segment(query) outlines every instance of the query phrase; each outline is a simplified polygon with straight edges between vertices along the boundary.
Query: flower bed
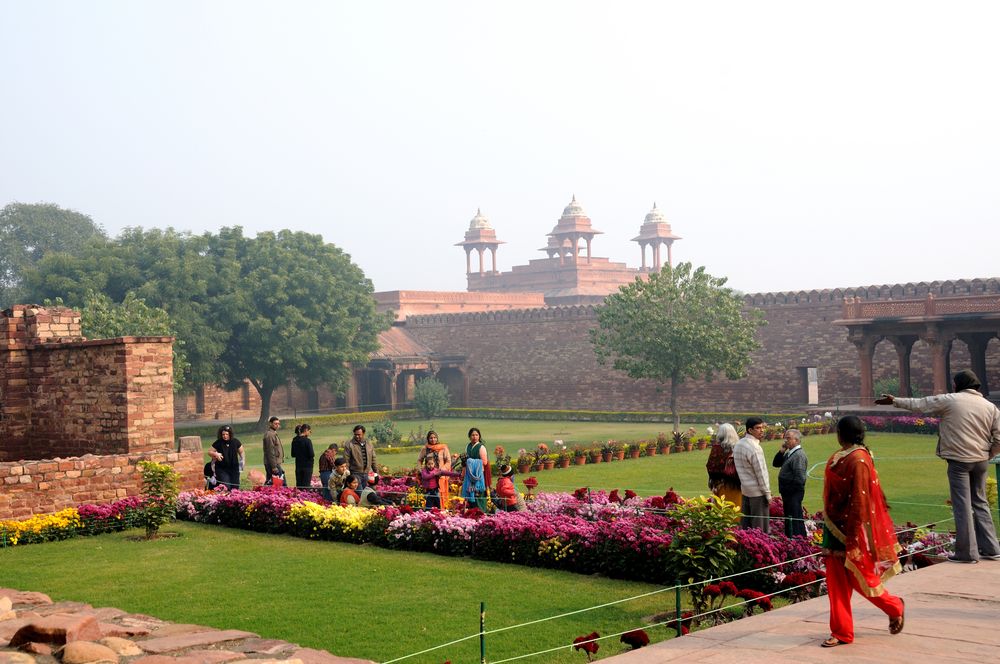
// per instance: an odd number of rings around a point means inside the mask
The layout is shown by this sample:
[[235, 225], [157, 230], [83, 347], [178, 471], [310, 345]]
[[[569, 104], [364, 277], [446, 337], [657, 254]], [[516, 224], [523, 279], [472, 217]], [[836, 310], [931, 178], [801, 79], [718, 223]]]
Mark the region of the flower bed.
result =
[[[618, 492], [543, 493], [530, 503], [528, 511], [485, 515], [478, 510], [450, 512], [414, 510], [408, 506], [373, 509], [327, 505], [312, 493], [283, 488], [259, 488], [255, 490], [213, 493], [201, 491], [183, 493], [179, 499], [178, 518], [267, 532], [282, 532], [307, 538], [356, 543], [369, 543], [389, 548], [481, 559], [657, 583], [674, 583], [678, 571], [686, 569], [677, 560], [687, 555], [674, 547], [675, 534], [684, 528], [685, 541], [690, 541], [692, 524], [684, 515], [686, 511], [720, 511], [719, 517], [732, 525], [731, 553], [720, 562], [719, 573], [746, 571], [818, 551], [810, 540], [743, 531], [736, 527], [736, 513], [729, 507], [705, 500], [686, 502], [671, 490], [663, 496], [643, 498], [628, 490], [622, 497]], [[784, 574], [809, 569], [807, 565], [793, 564], [764, 573], [772, 575], [759, 588], [776, 588]], [[405, 481], [386, 484], [398, 491]]]
[[938, 432], [940, 422], [940, 418], [905, 415], [899, 416], [862, 416], [861, 418], [865, 424], [868, 431], [874, 431], [900, 433], [934, 434]]
[[52, 514], [36, 515], [24, 520], [0, 520], [0, 546], [11, 546], [66, 539], [80, 535], [91, 535], [123, 530], [133, 526], [137, 521], [137, 514], [142, 508], [142, 499], [138, 497], [130, 497], [109, 504], [99, 505], [84, 504], [76, 508], [68, 508]]

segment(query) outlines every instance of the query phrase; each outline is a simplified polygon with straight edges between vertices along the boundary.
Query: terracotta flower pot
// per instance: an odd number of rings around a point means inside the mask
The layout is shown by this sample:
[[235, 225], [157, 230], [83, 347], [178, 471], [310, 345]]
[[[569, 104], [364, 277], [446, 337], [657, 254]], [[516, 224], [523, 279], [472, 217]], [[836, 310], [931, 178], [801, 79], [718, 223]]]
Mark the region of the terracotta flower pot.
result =
[[640, 457], [641, 450], [637, 449], [632, 449], [634, 450], [630, 450], [630, 458], [632, 459], [636, 459]]
[[549, 470], [554, 468], [555, 466], [555, 461], [553, 460], [546, 460], [542, 465], [542, 469], [545, 470]]
[[525, 474], [529, 472], [530, 468], [530, 464], [526, 464], [522, 465], [518, 465], [517, 470], [518, 474]]
[[612, 460], [613, 455], [609, 452], [605, 453], [602, 453], [601, 460], [606, 463], [610, 463]]
[[559, 467], [562, 468], [567, 468], [569, 467], [571, 463], [571, 459], [566, 458], [568, 459], [561, 459], [558, 463]]
[[649, 448], [647, 448], [646, 452], [647, 456], [655, 456], [658, 452], [657, 448], [653, 447]]
[[614, 459], [619, 461], [623, 460], [625, 455], [624, 450], [620, 450], [615, 452], [614, 453]]

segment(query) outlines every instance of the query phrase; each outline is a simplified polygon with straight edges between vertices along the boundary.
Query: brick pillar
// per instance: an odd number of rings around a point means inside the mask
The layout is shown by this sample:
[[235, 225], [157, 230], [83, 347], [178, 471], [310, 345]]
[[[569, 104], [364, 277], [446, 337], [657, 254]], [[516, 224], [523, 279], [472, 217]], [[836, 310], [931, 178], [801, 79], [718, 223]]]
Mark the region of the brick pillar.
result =
[[911, 359], [912, 347], [918, 337], [906, 335], [888, 337], [896, 350], [898, 362], [898, 368], [899, 396], [906, 397], [912, 397], [911, 376]]
[[981, 386], [980, 390], [985, 397], [989, 395], [988, 377], [986, 363], [986, 351], [990, 340], [996, 335], [992, 333], [977, 333], [973, 334], [958, 335], [959, 339], [966, 343], [968, 348], [971, 360], [971, 368], [981, 382]]
[[948, 356], [951, 344], [950, 339], [946, 339], [936, 325], [929, 325], [926, 333], [920, 337], [931, 347], [933, 375], [933, 394], [943, 394], [949, 392], [948, 381]]
[[857, 348], [859, 353], [860, 377], [860, 399], [859, 404], [862, 406], [874, 406], [874, 400], [873, 367], [872, 368], [874, 349], [878, 340], [863, 333], [861, 338], [851, 340]]

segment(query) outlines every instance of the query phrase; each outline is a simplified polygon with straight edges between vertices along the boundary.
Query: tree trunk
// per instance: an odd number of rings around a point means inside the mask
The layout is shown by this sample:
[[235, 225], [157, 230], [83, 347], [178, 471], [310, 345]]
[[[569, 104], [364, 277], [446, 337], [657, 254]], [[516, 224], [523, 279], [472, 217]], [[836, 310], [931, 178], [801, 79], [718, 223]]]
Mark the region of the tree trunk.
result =
[[262, 431], [266, 430], [269, 417], [270, 417], [270, 402], [274, 390], [274, 386], [266, 384], [258, 384], [255, 380], [250, 381], [258, 392], [261, 402], [261, 408], [259, 418], [256, 424], [256, 431]]
[[670, 406], [673, 422], [673, 431], [676, 432], [680, 431], [680, 426], [679, 413], [677, 407], [678, 383], [680, 382], [675, 371], [675, 374], [671, 376], [670, 385]]

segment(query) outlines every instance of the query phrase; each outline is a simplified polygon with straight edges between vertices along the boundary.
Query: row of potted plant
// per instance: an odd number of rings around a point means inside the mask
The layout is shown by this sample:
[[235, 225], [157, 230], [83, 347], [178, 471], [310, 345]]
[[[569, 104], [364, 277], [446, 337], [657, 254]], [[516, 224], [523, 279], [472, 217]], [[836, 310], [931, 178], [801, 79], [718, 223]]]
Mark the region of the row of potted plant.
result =
[[546, 443], [540, 443], [534, 450], [520, 449], [513, 460], [502, 446], [495, 447], [495, 459], [497, 466], [509, 463], [517, 468], [520, 474], [559, 467], [566, 468], [572, 465], [581, 465], [615, 461], [687, 451], [695, 449], [705, 449], [711, 442], [711, 435], [695, 435], [684, 432], [679, 435], [669, 437], [661, 432], [655, 440], [622, 441], [611, 440], [586, 446], [577, 446], [571, 447], [559, 446], [554, 452]]

